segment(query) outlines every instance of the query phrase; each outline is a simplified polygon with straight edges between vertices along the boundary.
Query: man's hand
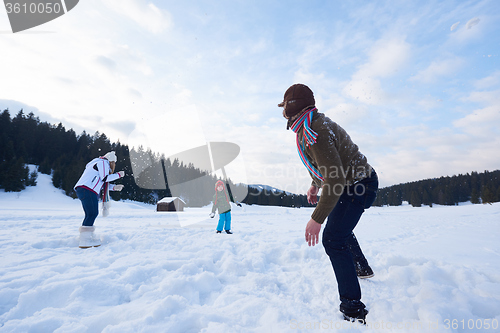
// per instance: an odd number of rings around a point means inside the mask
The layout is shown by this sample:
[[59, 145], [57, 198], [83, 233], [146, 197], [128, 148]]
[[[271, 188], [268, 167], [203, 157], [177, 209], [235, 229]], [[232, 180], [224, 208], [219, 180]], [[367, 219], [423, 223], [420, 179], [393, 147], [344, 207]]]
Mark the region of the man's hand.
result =
[[313, 185], [312, 185], [307, 192], [307, 199], [310, 204], [317, 204], [318, 200], [317, 195], [319, 191], [319, 188]]
[[305, 237], [306, 241], [309, 245], [310, 246], [314, 246], [318, 244], [319, 238], [319, 233], [321, 229], [321, 224], [318, 223], [312, 219], [311, 218], [307, 224], [305, 231]]

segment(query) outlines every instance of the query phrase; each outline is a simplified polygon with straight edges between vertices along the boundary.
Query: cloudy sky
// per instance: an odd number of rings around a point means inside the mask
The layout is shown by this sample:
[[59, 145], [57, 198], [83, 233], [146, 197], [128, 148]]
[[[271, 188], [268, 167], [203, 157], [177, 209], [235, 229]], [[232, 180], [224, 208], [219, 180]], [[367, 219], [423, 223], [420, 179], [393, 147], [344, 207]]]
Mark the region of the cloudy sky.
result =
[[500, 168], [500, 7], [497, 0], [473, 1], [235, 1], [84, 0], [64, 16], [24, 32], [12, 34], [5, 8], [0, 8], [0, 109], [9, 108], [13, 116], [21, 107], [27, 112], [33, 111], [43, 121], [63, 124], [79, 133], [104, 132], [112, 141], [145, 146], [168, 155], [201, 145], [208, 141], [230, 141], [241, 146], [241, 154], [228, 169], [229, 176], [248, 183], [264, 183], [295, 192], [305, 191], [309, 184], [309, 177], [296, 152], [293, 133], [289, 131], [277, 105], [282, 100], [284, 91], [293, 83], [305, 83], [315, 92], [317, 108], [345, 128], [377, 171], [383, 186], [433, 177]]

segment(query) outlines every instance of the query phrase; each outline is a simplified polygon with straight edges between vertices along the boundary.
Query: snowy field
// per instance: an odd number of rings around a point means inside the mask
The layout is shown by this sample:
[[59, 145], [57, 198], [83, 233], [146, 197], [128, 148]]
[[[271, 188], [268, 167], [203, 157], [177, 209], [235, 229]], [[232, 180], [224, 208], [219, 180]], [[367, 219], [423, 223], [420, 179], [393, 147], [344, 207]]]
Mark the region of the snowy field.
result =
[[[71, 199], [52, 187], [48, 176], [39, 173], [38, 185], [19, 193], [0, 193], [0, 332], [301, 332], [321, 332], [341, 330], [348, 332], [500, 332], [500, 205], [466, 205], [455, 207], [413, 208], [409, 206], [369, 209], [355, 231], [359, 241], [375, 273], [375, 277], [361, 281], [363, 299], [369, 310], [367, 327], [351, 326], [340, 317], [336, 283], [331, 266], [322, 246], [308, 247], [304, 240], [304, 228], [312, 210], [251, 206], [233, 207], [233, 235], [215, 234], [216, 218], [181, 228], [174, 213], [156, 213], [153, 206], [129, 202], [113, 202], [110, 217], [96, 219], [96, 232], [104, 243], [100, 248], [78, 249], [78, 229], [83, 217], [80, 201]], [[183, 214], [210, 214], [208, 208], [188, 210]]]

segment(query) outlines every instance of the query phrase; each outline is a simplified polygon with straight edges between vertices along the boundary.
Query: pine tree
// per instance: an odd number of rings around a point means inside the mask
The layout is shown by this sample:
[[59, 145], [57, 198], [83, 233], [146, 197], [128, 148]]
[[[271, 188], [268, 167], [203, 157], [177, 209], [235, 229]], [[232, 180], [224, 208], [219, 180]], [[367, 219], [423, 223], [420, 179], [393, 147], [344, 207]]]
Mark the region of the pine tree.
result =
[[410, 202], [413, 207], [421, 207], [422, 205], [422, 200], [420, 196], [417, 192], [418, 191], [412, 191], [411, 195], [411, 199]]
[[401, 192], [400, 190], [396, 188], [388, 192], [388, 205], [393, 206], [398, 206], [402, 205], [402, 197]]
[[30, 173], [26, 181], [25, 185], [28, 186], [35, 186], [37, 185], [37, 181], [38, 173], [36, 169]]
[[27, 166], [25, 166], [23, 158], [15, 158], [9, 161], [5, 161], [5, 163], [2, 167], [4, 174], [2, 178], [2, 186], [6, 192], [17, 192], [21, 191], [25, 189], [29, 174], [29, 170]]
[[45, 157], [45, 158], [41, 164], [40, 165], [38, 171], [44, 174], [50, 175], [52, 171], [50, 162], [48, 157]]
[[0, 162], [4, 161], [6, 159], [5, 154], [5, 148], [9, 140], [10, 140], [9, 137], [11, 129], [11, 123], [10, 114], [8, 110], [9, 109], [5, 109], [0, 115]]
[[427, 205], [431, 207], [432, 207], [432, 200], [430, 195], [428, 191], [429, 190], [424, 189], [423, 191], [422, 198], [422, 204]]
[[491, 203], [495, 202], [495, 196], [494, 192], [490, 190], [489, 186], [484, 185], [481, 191], [481, 195], [482, 203]]
[[475, 204], [479, 204], [480, 202], [480, 198], [478, 190], [475, 188], [473, 188], [471, 194], [471, 203]]

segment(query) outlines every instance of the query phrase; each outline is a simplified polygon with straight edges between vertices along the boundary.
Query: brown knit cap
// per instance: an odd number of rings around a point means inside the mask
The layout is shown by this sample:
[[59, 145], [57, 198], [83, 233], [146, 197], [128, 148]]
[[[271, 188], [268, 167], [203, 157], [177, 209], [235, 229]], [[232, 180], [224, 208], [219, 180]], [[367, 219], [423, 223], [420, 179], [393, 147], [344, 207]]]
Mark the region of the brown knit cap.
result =
[[297, 114], [305, 108], [309, 106], [315, 106], [315, 101], [314, 96], [312, 90], [304, 84], [294, 84], [285, 91], [283, 102], [277, 105], [280, 107], [285, 107], [284, 113], [288, 118], [292, 117]]

